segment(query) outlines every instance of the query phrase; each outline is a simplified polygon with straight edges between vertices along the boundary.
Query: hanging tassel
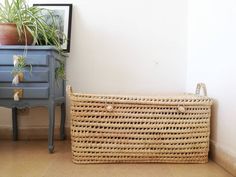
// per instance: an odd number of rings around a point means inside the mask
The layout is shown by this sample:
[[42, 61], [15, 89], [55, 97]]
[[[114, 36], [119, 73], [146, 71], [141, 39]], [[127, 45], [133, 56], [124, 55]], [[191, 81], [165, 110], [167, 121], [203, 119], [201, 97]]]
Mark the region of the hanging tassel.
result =
[[14, 101], [19, 101], [19, 92], [15, 92], [17, 93], [14, 93]]
[[15, 55], [13, 55], [13, 63], [14, 67], [18, 65], [19, 60], [19, 56]]
[[13, 79], [12, 82], [13, 85], [18, 85], [19, 83], [19, 76], [20, 75], [16, 74]]

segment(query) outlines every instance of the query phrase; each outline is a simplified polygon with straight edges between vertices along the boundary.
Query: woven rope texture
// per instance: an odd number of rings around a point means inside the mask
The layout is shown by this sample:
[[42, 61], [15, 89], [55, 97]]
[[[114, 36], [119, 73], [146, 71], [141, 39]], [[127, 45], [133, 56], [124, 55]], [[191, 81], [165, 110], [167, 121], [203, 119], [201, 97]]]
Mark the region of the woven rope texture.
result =
[[191, 94], [172, 97], [160, 97], [156, 98], [148, 97], [114, 96], [102, 95], [82, 94], [70, 93], [71, 105], [71, 130], [72, 152], [72, 160], [76, 163], [137, 163], [150, 162], [173, 163], [204, 163], [208, 161], [210, 122], [212, 100], [207, 97]]

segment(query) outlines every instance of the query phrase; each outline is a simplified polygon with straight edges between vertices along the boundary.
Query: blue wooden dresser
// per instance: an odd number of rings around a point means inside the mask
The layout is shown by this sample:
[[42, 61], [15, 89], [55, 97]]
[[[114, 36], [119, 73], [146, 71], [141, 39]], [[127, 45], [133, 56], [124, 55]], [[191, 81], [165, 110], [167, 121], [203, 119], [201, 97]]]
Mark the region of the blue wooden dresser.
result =
[[[65, 139], [65, 132], [64, 128], [65, 122], [65, 81], [61, 79], [55, 79], [55, 71], [57, 67], [59, 67], [61, 61], [65, 60], [66, 56], [58, 53], [54, 47], [50, 46], [27, 46], [27, 50], [25, 50], [25, 46], [0, 46], [0, 107], [4, 107], [11, 108], [12, 110], [13, 139], [17, 141], [17, 109], [25, 108], [29, 107], [44, 106], [48, 108], [49, 118], [48, 141], [48, 148], [50, 153], [52, 153], [54, 149], [54, 135], [55, 113], [55, 106], [60, 104], [61, 108], [61, 118], [60, 133], [61, 139]], [[27, 66], [24, 72], [21, 81], [16, 85], [12, 84], [13, 77], [12, 71], [14, 66], [13, 63], [13, 57], [14, 55], [18, 56], [25, 55], [27, 59], [25, 59]], [[14, 94], [18, 94], [19, 100], [14, 100]], [[32, 68], [32, 71], [29, 69]], [[0, 118], [1, 120], [1, 113]]]

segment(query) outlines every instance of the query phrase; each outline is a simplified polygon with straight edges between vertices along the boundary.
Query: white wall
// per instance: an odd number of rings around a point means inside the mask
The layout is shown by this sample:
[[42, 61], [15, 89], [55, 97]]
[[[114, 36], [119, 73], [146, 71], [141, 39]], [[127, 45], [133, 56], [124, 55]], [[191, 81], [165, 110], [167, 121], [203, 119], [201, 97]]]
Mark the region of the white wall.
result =
[[74, 25], [71, 55], [67, 66], [68, 80], [71, 85], [77, 90], [88, 92], [105, 93], [124, 94], [128, 93], [133, 94], [154, 94], [162, 92], [181, 92], [185, 89], [186, 69], [186, 47], [187, 8], [187, 4], [186, 0], [182, 0], [177, 2], [173, 0], [162, 1], [150, 0], [149, 1], [143, 0], [118, 0], [103, 0], [99, 1], [93, 0], [80, 0], [75, 3], [76, 7], [75, 9], [73, 25]]
[[[71, 52], [67, 62], [67, 75], [68, 83], [72, 85], [76, 91], [102, 93], [125, 94], [132, 94], [151, 95], [165, 93], [183, 92], [185, 90], [187, 58], [187, 0], [106, 0], [72, 0], [68, 1], [50, 0], [30, 0], [30, 3], [73, 3], [73, 18]], [[20, 127], [43, 126], [47, 126], [47, 113], [46, 109], [33, 109], [28, 116], [20, 118]], [[10, 111], [0, 109], [0, 114], [4, 118], [5, 126], [11, 126], [10, 121]]]
[[208, 90], [209, 96], [215, 99], [215, 102], [212, 120], [212, 132], [211, 136], [213, 144], [232, 156], [236, 157], [236, 112], [235, 106], [236, 104], [236, 28], [236, 0], [189, 0], [188, 41], [188, 67], [187, 90], [192, 90], [195, 83], [201, 81], [206, 83]]

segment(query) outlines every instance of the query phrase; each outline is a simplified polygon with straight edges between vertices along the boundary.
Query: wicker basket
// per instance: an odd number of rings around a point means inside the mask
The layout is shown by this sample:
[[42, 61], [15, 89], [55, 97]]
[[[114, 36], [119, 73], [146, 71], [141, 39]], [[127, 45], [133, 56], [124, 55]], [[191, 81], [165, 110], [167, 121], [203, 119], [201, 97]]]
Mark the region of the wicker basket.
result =
[[[81, 94], [73, 93], [71, 87], [68, 87], [71, 103], [71, 130], [72, 152], [72, 159], [74, 163], [136, 163], [151, 162], [174, 163], [204, 163], [208, 161], [209, 140], [210, 126], [210, 120], [212, 100], [205, 96], [190, 94], [172, 97], [143, 97], [115, 96], [88, 94]], [[198, 84], [197, 93], [199, 93], [201, 85], [205, 88], [203, 84]]]

